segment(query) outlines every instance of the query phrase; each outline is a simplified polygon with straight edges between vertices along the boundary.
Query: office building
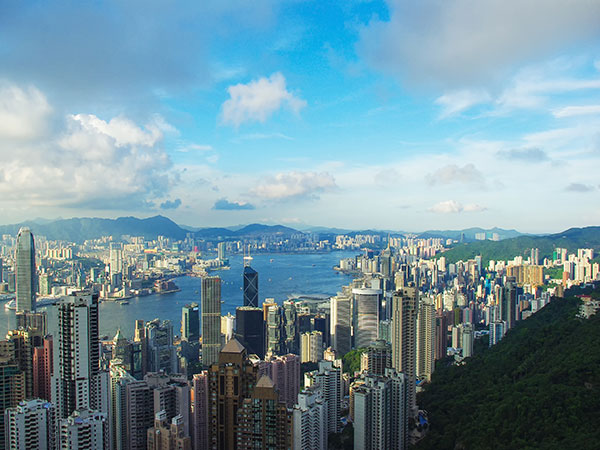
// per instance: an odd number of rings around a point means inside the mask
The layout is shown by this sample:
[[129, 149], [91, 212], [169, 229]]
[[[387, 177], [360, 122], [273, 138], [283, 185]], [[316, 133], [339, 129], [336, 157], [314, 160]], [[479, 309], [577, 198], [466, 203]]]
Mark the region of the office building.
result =
[[238, 410], [245, 398], [249, 398], [257, 380], [257, 369], [248, 359], [246, 350], [235, 337], [227, 343], [219, 354], [218, 363], [213, 364], [208, 371], [209, 381], [209, 448], [216, 448], [220, 450], [233, 450], [237, 448], [238, 419]]
[[502, 293], [502, 298], [500, 303], [501, 309], [500, 313], [501, 315], [501, 320], [505, 322], [507, 330], [513, 328], [516, 322], [517, 314], [517, 304], [516, 281], [514, 277], [507, 277]]
[[376, 375], [383, 375], [386, 369], [391, 368], [392, 356], [392, 350], [391, 345], [384, 340], [377, 340], [372, 343], [362, 355], [363, 359], [361, 359], [361, 371]]
[[377, 450], [381, 449], [400, 450], [407, 448], [407, 409], [406, 386], [407, 381], [405, 375], [388, 368], [384, 376], [367, 375], [353, 390], [354, 446], [356, 450]]
[[243, 272], [243, 306], [254, 307], [259, 307], [258, 282], [258, 273], [248, 265], [245, 265]]
[[261, 308], [249, 306], [244, 306], [236, 308], [236, 329], [235, 336], [239, 343], [244, 346], [248, 354], [255, 354], [262, 359], [265, 355], [265, 331], [263, 310]]
[[301, 338], [301, 346], [300, 357], [302, 363], [309, 362], [316, 362], [320, 361], [323, 357], [323, 334], [319, 331], [311, 331], [313, 332], [302, 333]]
[[436, 319], [433, 298], [423, 298], [418, 307], [419, 309], [417, 318], [416, 341], [416, 376], [421, 379], [431, 380], [431, 376], [434, 370], [435, 364], [435, 350], [436, 342], [435, 338], [436, 324]]
[[32, 364], [33, 364], [33, 397], [50, 401], [52, 400], [51, 393], [51, 380], [53, 372], [53, 341], [51, 336], [48, 336], [43, 339], [42, 345], [34, 348]]
[[202, 363], [203, 367], [208, 367], [215, 363], [218, 359], [219, 351], [221, 347], [221, 279], [218, 277], [203, 277], [201, 284], [201, 303], [202, 325]]
[[35, 247], [34, 238], [29, 228], [24, 227], [19, 230], [17, 237], [15, 260], [16, 284], [16, 307], [18, 312], [33, 312], [36, 308], [35, 299], [37, 288], [36, 278]]
[[118, 274], [122, 274], [123, 270], [123, 243], [109, 243], [109, 260], [110, 276], [112, 281], [114, 276]]
[[[281, 309], [277, 304], [273, 304], [266, 307], [266, 352], [272, 354], [279, 355], [284, 352], [284, 344], [282, 336], [283, 323]], [[264, 303], [262, 308], [265, 308]]]
[[392, 333], [392, 367], [398, 371], [404, 373], [407, 378], [407, 393], [409, 409], [412, 412], [416, 411], [416, 328], [418, 305], [418, 292], [417, 288], [413, 286], [404, 287], [394, 293], [393, 302]]
[[105, 450], [110, 448], [110, 440], [109, 423], [106, 414], [89, 411], [86, 407], [79, 410], [75, 411], [68, 417], [60, 420], [58, 430], [59, 442], [58, 447], [62, 450]]
[[287, 450], [291, 448], [292, 435], [291, 430], [291, 418], [285, 403], [281, 401], [272, 381], [267, 375], [263, 375], [259, 380], [254, 388], [250, 397], [244, 399], [238, 410], [237, 450]]
[[352, 326], [351, 305], [352, 299], [350, 295], [340, 293], [330, 299], [330, 318], [331, 346], [338, 354], [343, 355], [350, 351], [352, 347], [351, 324]]
[[178, 373], [177, 351], [173, 341], [173, 326], [169, 320], [163, 320], [155, 319], [145, 324], [145, 336], [146, 346], [147, 368], [147, 372], [153, 372]]
[[161, 411], [155, 414], [154, 427], [147, 429], [147, 450], [192, 450], [191, 438], [185, 434], [184, 429], [182, 416], [178, 415], [169, 420], [165, 411]]
[[353, 316], [354, 348], [366, 348], [378, 338], [379, 308], [382, 290], [364, 287], [362, 288], [356, 288], [352, 289], [353, 301]]
[[296, 304], [292, 301], [288, 300], [283, 302], [283, 322], [284, 330], [283, 334], [284, 342], [284, 351], [287, 353], [299, 354], [300, 350], [299, 337], [298, 318]]
[[6, 409], [4, 413], [7, 433], [6, 450], [34, 449], [39, 450], [54, 450], [56, 435], [54, 406], [49, 402], [39, 399], [31, 400], [20, 402], [18, 406]]
[[182, 356], [189, 362], [194, 362], [198, 360], [199, 356], [200, 323], [199, 308], [198, 303], [192, 303], [182, 307], [181, 332], [181, 342]]
[[318, 385], [304, 390], [298, 395], [298, 403], [294, 406], [293, 413], [293, 448], [305, 450], [322, 450], [328, 448], [328, 440], [327, 403], [323, 397], [321, 388]]

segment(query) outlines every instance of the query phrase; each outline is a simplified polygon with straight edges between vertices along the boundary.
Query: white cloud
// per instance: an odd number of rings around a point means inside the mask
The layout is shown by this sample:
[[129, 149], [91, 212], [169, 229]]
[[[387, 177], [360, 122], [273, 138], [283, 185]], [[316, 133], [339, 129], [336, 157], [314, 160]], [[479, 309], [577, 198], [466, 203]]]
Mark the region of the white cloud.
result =
[[456, 115], [476, 105], [490, 101], [491, 97], [489, 93], [481, 89], [474, 90], [470, 88], [461, 90], [449, 92], [436, 99], [435, 103], [443, 108], [440, 117], [442, 119]]
[[47, 121], [52, 110], [44, 94], [34, 87], [23, 89], [15, 85], [7, 84], [0, 84], [0, 139], [27, 139], [35, 137], [46, 131]]
[[307, 105], [306, 101], [299, 98], [287, 90], [285, 77], [278, 72], [273, 74], [268, 78], [263, 77], [246, 84], [239, 84], [228, 87], [229, 98], [222, 106], [222, 118], [225, 123], [230, 123], [237, 127], [245, 122], [252, 121], [264, 122], [275, 112], [285, 105], [296, 114]]
[[458, 183], [471, 184], [484, 184], [484, 178], [482, 174], [473, 164], [469, 163], [461, 167], [454, 164], [449, 164], [426, 176], [426, 179], [429, 185]]
[[446, 1], [442, 0], [424, 0], [416, 2], [408, 2], [401, 0], [388, 0], [390, 11], [389, 21], [373, 20], [362, 32], [359, 50], [375, 67], [393, 73], [416, 84], [440, 86], [447, 89], [489, 84], [502, 79], [509, 72], [523, 63], [552, 57], [563, 49], [569, 49], [581, 41], [585, 42], [600, 36], [600, 2], [585, 0], [574, 0], [567, 2], [560, 0], [492, 0], [480, 2], [469, 0]]
[[584, 105], [582, 106], [569, 106], [557, 109], [553, 111], [554, 117], [559, 118], [570, 117], [575, 116], [596, 114], [600, 114], [600, 105]]
[[253, 194], [266, 199], [278, 200], [302, 197], [315, 197], [320, 193], [332, 190], [336, 187], [335, 178], [327, 172], [306, 172], [290, 171], [292, 172], [280, 173], [267, 179], [252, 190]]
[[[50, 115], [46, 112], [27, 124], [29, 133], [20, 133], [21, 140], [16, 143], [0, 135], [0, 159], [3, 163], [0, 179], [0, 202], [44, 206], [82, 206], [92, 209], [109, 209], [116, 210], [149, 206], [153, 200], [164, 195], [177, 176], [170, 171], [171, 161], [162, 147], [165, 124], [155, 116], [146, 126], [141, 127], [125, 117], [118, 117], [105, 121], [92, 114], [80, 114], [68, 115], [65, 119], [66, 128], [42, 134], [40, 130], [49, 130]], [[8, 123], [22, 122], [22, 104], [13, 102], [12, 109], [5, 104], [3, 114]], [[32, 88], [34, 105], [47, 105], [40, 92]], [[10, 92], [25, 92], [16, 86], [11, 86]], [[44, 106], [43, 110], [50, 110], [50, 106]]]
[[481, 212], [486, 210], [486, 208], [477, 204], [468, 204], [463, 206], [462, 204], [454, 200], [449, 200], [445, 201], [442, 201], [434, 205], [428, 209], [428, 211], [439, 214], [455, 214], [463, 212]]

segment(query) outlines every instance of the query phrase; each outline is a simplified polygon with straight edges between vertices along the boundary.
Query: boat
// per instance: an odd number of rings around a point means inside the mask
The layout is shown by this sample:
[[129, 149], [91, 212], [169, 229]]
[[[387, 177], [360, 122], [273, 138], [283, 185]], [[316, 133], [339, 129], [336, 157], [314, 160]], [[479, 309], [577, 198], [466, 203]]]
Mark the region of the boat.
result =
[[129, 303], [130, 302], [126, 300], [122, 300], [117, 302], [121, 305], [128, 305]]

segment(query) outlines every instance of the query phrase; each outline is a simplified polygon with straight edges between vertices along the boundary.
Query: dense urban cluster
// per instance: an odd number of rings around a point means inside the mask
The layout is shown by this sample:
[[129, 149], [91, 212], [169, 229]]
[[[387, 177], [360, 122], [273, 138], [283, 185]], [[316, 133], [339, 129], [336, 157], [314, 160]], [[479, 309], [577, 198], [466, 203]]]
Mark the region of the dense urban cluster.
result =
[[[269, 298], [260, 301], [259, 276], [249, 256], [244, 259], [242, 296], [234, 314], [221, 314], [221, 279], [210, 270], [228, 268], [227, 252], [246, 252], [243, 242], [212, 243], [218, 257], [204, 260], [193, 238], [175, 242], [159, 237], [155, 242], [129, 236], [117, 243], [108, 238], [88, 241], [81, 245], [35, 240], [30, 230], [23, 227], [16, 238], [4, 235], [0, 263], [0, 291], [8, 298], [15, 292], [16, 326], [0, 344], [0, 449], [164, 449], [325, 449], [346, 430], [351, 430], [354, 449], [403, 449], [422, 438], [428, 428], [428, 414], [418, 406], [417, 392], [430, 381], [438, 360], [461, 365], [474, 354], [474, 341], [487, 338], [491, 347], [504, 337], [506, 332], [564, 293], [565, 288], [599, 279], [600, 270], [592, 249], [578, 249], [574, 254], [557, 247], [552, 257], [540, 258], [538, 249], [532, 248], [528, 257], [482, 264], [482, 257], [447, 264], [443, 253], [448, 242], [438, 238], [362, 236], [336, 236], [334, 247], [361, 249], [359, 255], [341, 260], [336, 270], [353, 274], [354, 280], [333, 297], [315, 296], [281, 301]], [[170, 292], [178, 288], [170, 279], [183, 274], [201, 277], [200, 303], [191, 301], [182, 310], [179, 336], [169, 320], [136, 321], [134, 336], [124, 336], [120, 331], [111, 339], [103, 339], [99, 331], [100, 320], [99, 301], [119, 301], [153, 292]], [[597, 299], [586, 298], [580, 313], [587, 318], [598, 309]], [[360, 365], [349, 364], [352, 355], [360, 359]]]

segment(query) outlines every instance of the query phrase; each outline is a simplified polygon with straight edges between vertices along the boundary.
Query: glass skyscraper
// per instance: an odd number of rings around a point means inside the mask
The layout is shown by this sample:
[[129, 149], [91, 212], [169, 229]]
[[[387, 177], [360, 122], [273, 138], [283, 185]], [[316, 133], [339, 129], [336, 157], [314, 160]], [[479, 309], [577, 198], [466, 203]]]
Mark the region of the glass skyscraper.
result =
[[17, 236], [16, 257], [16, 306], [18, 312], [26, 312], [35, 311], [36, 306], [35, 302], [36, 288], [35, 248], [33, 236], [29, 228], [21, 228]]
[[245, 266], [243, 273], [243, 306], [258, 307], [259, 300], [258, 299], [258, 273], [253, 269], [249, 266]]
[[221, 347], [221, 279], [218, 277], [202, 277], [201, 292], [202, 335], [202, 366], [209, 367], [218, 361], [219, 354]]

